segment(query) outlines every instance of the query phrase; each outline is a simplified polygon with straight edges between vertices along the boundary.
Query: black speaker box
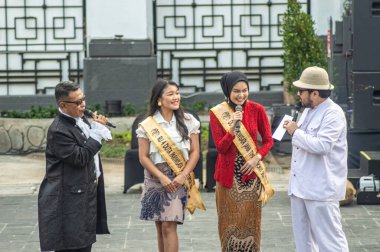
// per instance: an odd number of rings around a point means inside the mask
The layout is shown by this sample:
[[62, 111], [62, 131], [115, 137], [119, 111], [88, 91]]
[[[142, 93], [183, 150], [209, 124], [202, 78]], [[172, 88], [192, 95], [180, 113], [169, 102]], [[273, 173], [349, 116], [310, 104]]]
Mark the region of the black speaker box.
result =
[[[347, 68], [345, 67], [337, 67], [334, 71], [334, 88], [333, 93], [334, 101], [339, 104], [347, 104], [348, 100], [348, 96], [349, 90], [347, 84]], [[347, 61], [347, 60], [344, 54], [340, 53], [336, 54], [334, 54], [334, 65], [337, 66], [345, 66]]]
[[380, 52], [379, 48], [380, 42], [380, 34], [379, 30], [380, 24], [380, 0], [353, 0], [352, 10], [353, 18], [353, 51], [354, 55], [353, 60], [353, 71], [380, 71]]
[[89, 42], [89, 56], [92, 57], [147, 57], [152, 55], [152, 45], [149, 39], [142, 40], [120, 39], [94, 39]]
[[332, 48], [334, 53], [342, 53], [343, 47], [343, 21], [336, 21], [335, 24], [335, 31], [333, 43], [333, 48]]
[[360, 165], [361, 169], [366, 170], [368, 171], [368, 175], [370, 175], [372, 174], [379, 178], [380, 178], [380, 151], [361, 151], [360, 154]]
[[133, 105], [138, 109], [145, 107], [146, 105], [145, 101], [149, 99], [149, 91], [156, 81], [156, 57], [131, 57], [115, 58], [86, 58], [84, 61], [84, 89], [86, 93], [86, 100], [87, 104], [99, 104], [103, 105], [108, 100], [121, 100], [123, 105], [129, 103]]
[[378, 131], [358, 130], [350, 129], [347, 134], [348, 150], [348, 177], [354, 184], [363, 176], [368, 176], [369, 174], [367, 169], [363, 169], [360, 165], [360, 152], [364, 150], [369, 151], [380, 151], [380, 130]]
[[342, 48], [343, 54], [349, 54], [352, 49], [353, 32], [352, 27], [352, 17], [350, 16], [343, 16], [342, 18], [343, 22], [342, 33], [342, 40], [343, 38], [342, 44]]
[[361, 73], [353, 72], [353, 93], [352, 116], [351, 127], [356, 129], [373, 130], [380, 130], [380, 72], [376, 72], [370, 73], [369, 72]]
[[380, 192], [378, 191], [368, 192], [370, 191], [359, 191], [357, 195], [357, 204], [370, 205], [375, 205], [380, 204]]

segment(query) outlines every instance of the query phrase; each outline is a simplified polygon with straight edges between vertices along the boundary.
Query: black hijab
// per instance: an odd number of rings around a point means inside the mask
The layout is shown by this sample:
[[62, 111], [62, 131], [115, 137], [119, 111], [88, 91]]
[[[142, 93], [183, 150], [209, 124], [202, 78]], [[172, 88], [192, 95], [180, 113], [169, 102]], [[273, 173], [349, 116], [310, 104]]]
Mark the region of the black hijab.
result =
[[[247, 83], [248, 90], [249, 88], [248, 80], [245, 74], [241, 72], [235, 71], [236, 72], [231, 72], [225, 73], [222, 77], [220, 82], [222, 90], [224, 94], [229, 105], [234, 109], [235, 109], [236, 105], [229, 99], [230, 95], [235, 84], [240, 81], [243, 81]], [[243, 107], [245, 104], [244, 102]]]

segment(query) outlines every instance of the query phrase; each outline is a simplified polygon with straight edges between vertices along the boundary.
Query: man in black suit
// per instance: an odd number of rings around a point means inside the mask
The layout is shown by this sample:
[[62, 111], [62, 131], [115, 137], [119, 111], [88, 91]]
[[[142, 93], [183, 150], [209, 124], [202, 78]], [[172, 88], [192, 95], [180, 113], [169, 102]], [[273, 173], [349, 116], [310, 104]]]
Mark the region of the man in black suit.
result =
[[93, 113], [93, 121], [91, 125], [84, 116], [85, 105], [85, 97], [78, 84], [66, 81], [58, 84], [55, 89], [55, 96], [59, 109], [59, 113], [50, 126], [47, 135], [46, 160], [46, 173], [40, 187], [38, 198], [38, 213], [40, 244], [42, 251], [66, 251], [87, 252], [91, 251], [92, 244], [96, 242], [96, 234], [109, 234], [107, 223], [102, 165], [98, 153], [101, 148], [101, 139], [111, 139], [110, 130], [106, 127], [107, 117]]

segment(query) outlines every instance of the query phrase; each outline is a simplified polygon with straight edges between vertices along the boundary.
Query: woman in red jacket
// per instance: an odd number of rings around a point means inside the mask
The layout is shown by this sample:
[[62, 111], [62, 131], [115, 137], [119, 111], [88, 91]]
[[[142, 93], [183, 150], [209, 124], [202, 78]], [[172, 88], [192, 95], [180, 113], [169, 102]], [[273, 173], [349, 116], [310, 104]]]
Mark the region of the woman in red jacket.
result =
[[[210, 114], [210, 124], [213, 137], [218, 153], [214, 177], [217, 182], [216, 189], [216, 201], [218, 217], [218, 227], [222, 251], [260, 251], [261, 227], [261, 211], [262, 203], [259, 199], [264, 189], [263, 184], [254, 171], [254, 169], [270, 150], [273, 144], [270, 125], [264, 107], [258, 103], [248, 100], [249, 86], [247, 76], [240, 72], [231, 72], [223, 75], [221, 79], [221, 85], [226, 101], [212, 108]], [[257, 143], [257, 136], [259, 132], [263, 141], [260, 149]], [[248, 144], [251, 143], [251, 150]]]

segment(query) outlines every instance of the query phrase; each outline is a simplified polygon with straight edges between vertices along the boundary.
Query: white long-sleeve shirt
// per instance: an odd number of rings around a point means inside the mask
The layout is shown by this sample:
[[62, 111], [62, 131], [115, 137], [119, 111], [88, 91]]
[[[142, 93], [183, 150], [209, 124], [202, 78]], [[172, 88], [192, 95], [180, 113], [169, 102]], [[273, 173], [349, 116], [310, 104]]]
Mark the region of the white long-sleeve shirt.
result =
[[296, 196], [303, 199], [325, 201], [338, 201], [344, 199], [345, 195], [347, 174], [347, 141], [346, 137], [347, 133], [346, 121], [344, 113], [341, 107], [328, 98], [316, 107], [309, 110], [300, 128], [295, 131], [293, 135], [292, 142], [293, 147], [288, 194]]

